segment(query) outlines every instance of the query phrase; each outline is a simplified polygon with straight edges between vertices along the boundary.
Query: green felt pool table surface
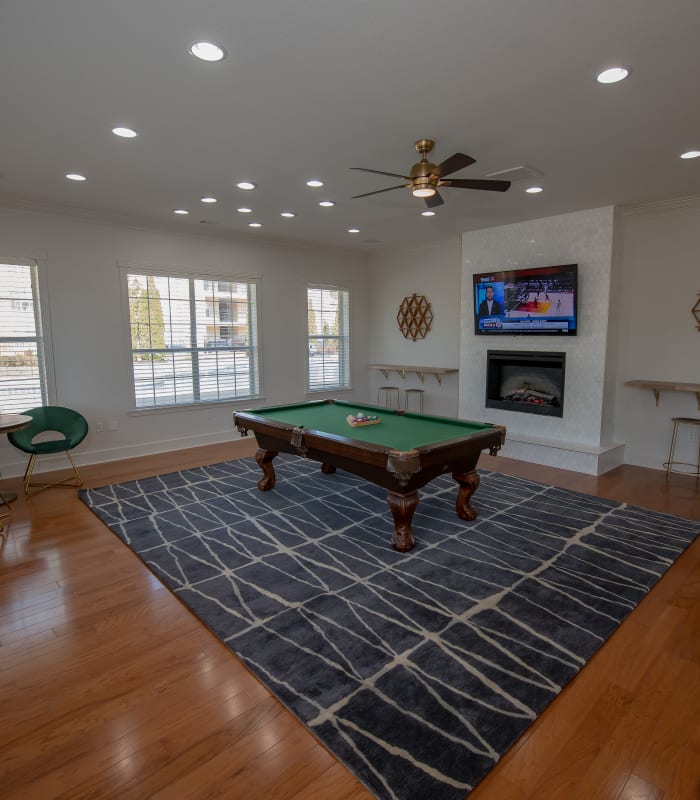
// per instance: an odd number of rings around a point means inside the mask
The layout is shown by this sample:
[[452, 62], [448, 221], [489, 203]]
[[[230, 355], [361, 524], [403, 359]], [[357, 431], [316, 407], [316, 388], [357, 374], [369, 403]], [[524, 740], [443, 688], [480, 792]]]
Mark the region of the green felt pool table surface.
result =
[[[317, 401], [307, 403], [256, 409], [252, 413], [268, 419], [309, 430], [314, 430], [337, 436], [341, 436], [401, 451], [406, 451], [428, 446], [492, 429], [490, 424], [479, 423], [406, 412], [400, 413], [391, 409], [339, 401], [331, 402]], [[360, 413], [379, 416], [380, 424], [356, 427], [349, 425], [345, 418], [350, 414], [356, 415]]]

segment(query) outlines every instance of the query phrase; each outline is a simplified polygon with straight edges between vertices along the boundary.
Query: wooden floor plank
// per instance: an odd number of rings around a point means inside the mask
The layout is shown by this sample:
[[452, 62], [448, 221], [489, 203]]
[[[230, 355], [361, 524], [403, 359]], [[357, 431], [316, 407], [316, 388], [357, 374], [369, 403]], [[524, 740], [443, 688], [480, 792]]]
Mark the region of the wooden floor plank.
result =
[[[125, 798], [245, 797], [251, 800], [368, 800], [370, 793], [294, 718], [221, 642], [214, 637], [77, 498], [74, 491], [52, 490], [15, 502], [9, 534], [0, 551], [0, 790], [3, 800]], [[574, 800], [593, 797], [614, 800], [695, 800], [700, 778], [700, 541], [695, 542], [574, 680], [469, 796], [471, 800]], [[599, 477], [484, 456], [480, 466], [700, 521], [700, 496], [695, 479], [626, 466]], [[250, 440], [82, 468], [87, 485], [98, 486], [253, 454], [257, 446]], [[0, 482], [1, 488], [18, 490], [17, 480]]]

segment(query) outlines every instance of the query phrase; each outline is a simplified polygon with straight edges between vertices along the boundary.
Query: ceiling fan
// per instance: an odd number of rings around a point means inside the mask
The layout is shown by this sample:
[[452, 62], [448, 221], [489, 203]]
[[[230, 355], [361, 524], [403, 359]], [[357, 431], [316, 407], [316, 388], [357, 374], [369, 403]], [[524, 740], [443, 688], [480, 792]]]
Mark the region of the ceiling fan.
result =
[[429, 139], [422, 139], [415, 142], [415, 148], [421, 155], [420, 161], [413, 165], [409, 176], [394, 173], [364, 168], [350, 168], [356, 170], [403, 179], [409, 182], [403, 184], [355, 196], [354, 199], [402, 188], [410, 187], [415, 197], [424, 198], [427, 206], [433, 208], [442, 205], [444, 201], [438, 192], [438, 188], [449, 187], [505, 192], [511, 185], [510, 181], [477, 179], [444, 179], [444, 177], [475, 163], [475, 159], [462, 153], [455, 153], [437, 166], [428, 160], [427, 156], [433, 149], [435, 142]]

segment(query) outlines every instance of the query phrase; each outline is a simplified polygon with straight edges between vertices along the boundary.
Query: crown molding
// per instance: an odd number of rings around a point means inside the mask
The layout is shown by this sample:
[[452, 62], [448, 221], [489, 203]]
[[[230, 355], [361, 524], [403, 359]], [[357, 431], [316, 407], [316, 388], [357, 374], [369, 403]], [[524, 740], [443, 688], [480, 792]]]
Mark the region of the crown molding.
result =
[[686, 197], [676, 198], [639, 204], [621, 205], [617, 207], [619, 213], [626, 217], [642, 216], [650, 214], [671, 213], [678, 211], [700, 209], [700, 194]]

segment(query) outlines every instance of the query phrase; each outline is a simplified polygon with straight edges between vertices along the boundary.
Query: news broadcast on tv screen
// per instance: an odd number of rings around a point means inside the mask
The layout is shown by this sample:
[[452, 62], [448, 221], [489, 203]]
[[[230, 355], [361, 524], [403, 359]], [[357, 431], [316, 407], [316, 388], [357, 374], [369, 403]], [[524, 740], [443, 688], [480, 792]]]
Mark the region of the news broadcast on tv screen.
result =
[[566, 265], [497, 272], [473, 275], [475, 334], [534, 334], [577, 335], [577, 264]]

